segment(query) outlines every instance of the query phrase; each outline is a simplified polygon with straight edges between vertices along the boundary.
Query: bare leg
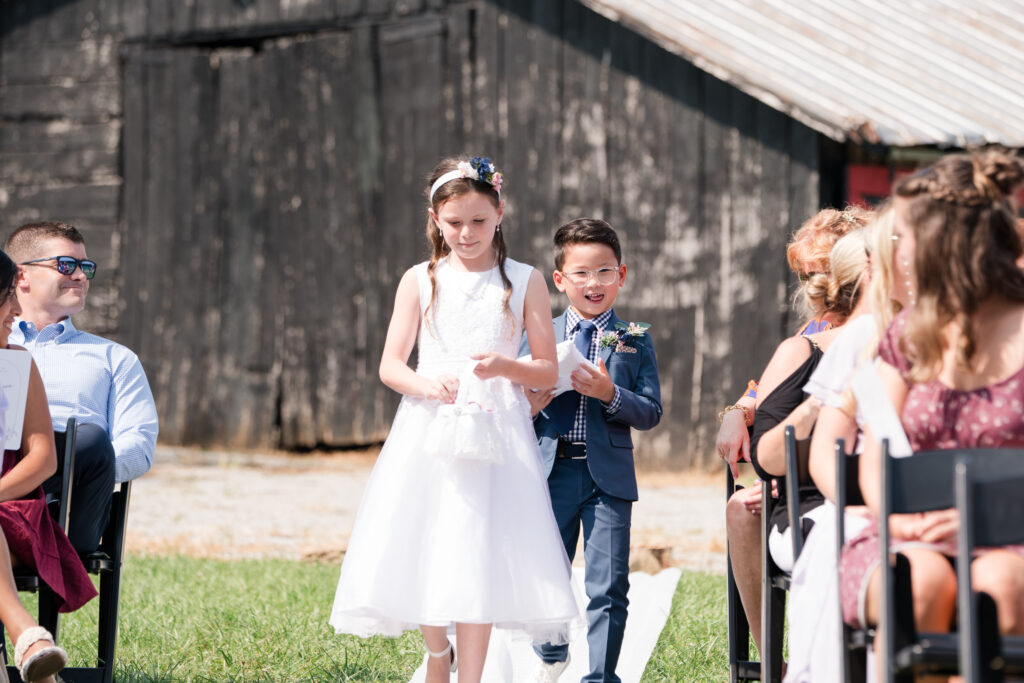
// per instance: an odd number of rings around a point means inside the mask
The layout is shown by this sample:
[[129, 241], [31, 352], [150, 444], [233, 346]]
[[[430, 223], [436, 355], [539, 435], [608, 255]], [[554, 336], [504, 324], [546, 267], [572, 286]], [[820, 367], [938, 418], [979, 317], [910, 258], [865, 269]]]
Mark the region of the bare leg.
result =
[[492, 624], [484, 624], [456, 623], [456, 630], [459, 647], [458, 659], [459, 663], [458, 678], [459, 683], [478, 683], [481, 679], [491, 633]]
[[[921, 549], [910, 549], [902, 551], [910, 560], [915, 624], [919, 631], [940, 633], [949, 631], [956, 605], [956, 575], [949, 563], [940, 553]], [[866, 595], [865, 612], [869, 624], [878, 624], [880, 619], [881, 575], [877, 567], [870, 578]], [[919, 676], [918, 683], [928, 683], [948, 680], [941, 676]], [[885, 680], [883, 656], [877, 658], [879, 680]], [[884, 635], [882, 627], [878, 627], [876, 642], [883, 642]]]
[[1024, 634], [1024, 558], [1014, 552], [1006, 550], [992, 550], [972, 562], [972, 574], [974, 589], [989, 594], [996, 603], [1000, 632], [1004, 634], [1019, 635]]
[[[10, 553], [4, 536], [0, 533], [0, 620], [6, 626], [12, 642], [16, 644], [18, 639], [25, 630], [37, 625], [35, 621], [23, 606], [18, 597], [12, 569], [12, 557]], [[50, 646], [49, 642], [39, 641], [26, 651], [26, 658], [39, 650]], [[42, 680], [46, 683], [52, 683], [55, 678], [49, 677]]]
[[[447, 683], [450, 679], [450, 656], [442, 657], [427, 656], [427, 664], [426, 683]], [[445, 649], [449, 644], [446, 627], [421, 625], [420, 630], [423, 635], [426, 646], [430, 651], [439, 652]]]
[[[761, 498], [761, 482], [733, 493], [727, 504], [726, 517], [730, 559], [734, 576], [749, 626], [758, 651], [761, 652], [761, 537], [762, 521], [759, 506]], [[757, 512], [753, 514], [748, 506], [753, 502], [757, 503]]]

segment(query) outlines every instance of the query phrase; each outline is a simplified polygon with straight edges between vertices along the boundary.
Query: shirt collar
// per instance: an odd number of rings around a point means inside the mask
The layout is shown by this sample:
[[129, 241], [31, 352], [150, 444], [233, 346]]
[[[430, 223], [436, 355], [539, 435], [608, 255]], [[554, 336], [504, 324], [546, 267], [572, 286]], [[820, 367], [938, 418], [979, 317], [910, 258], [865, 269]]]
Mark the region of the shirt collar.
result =
[[[579, 324], [584, 319], [572, 307], [568, 307], [566, 314], [566, 330], [571, 333], [576, 330]], [[612, 315], [612, 308], [591, 319], [596, 326], [598, 333], [603, 333], [607, 327]]]
[[77, 332], [69, 316], [59, 322], [46, 326], [42, 331], [38, 330], [34, 324], [29, 321], [19, 318], [15, 318], [15, 329], [20, 331], [25, 342], [34, 341], [40, 341], [39, 336], [43, 337], [42, 341], [53, 341], [56, 343], [62, 343], [68, 339]]

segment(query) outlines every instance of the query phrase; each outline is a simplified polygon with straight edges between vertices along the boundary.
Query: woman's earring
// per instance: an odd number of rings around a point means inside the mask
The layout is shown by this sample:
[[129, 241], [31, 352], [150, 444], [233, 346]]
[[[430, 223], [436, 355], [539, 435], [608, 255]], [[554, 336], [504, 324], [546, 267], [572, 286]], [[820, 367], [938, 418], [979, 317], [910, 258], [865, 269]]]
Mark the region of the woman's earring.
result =
[[496, 227], [496, 232], [501, 232], [501, 226], [499, 223]]

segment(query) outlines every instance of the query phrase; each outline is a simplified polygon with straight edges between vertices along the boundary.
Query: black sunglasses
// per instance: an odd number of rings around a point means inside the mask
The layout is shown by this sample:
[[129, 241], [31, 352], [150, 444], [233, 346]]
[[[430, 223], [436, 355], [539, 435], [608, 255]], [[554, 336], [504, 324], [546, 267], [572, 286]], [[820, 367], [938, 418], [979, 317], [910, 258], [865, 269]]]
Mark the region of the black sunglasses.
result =
[[22, 262], [21, 265], [42, 265], [42, 262], [51, 261], [56, 261], [55, 269], [63, 275], [70, 276], [80, 266], [87, 280], [92, 280], [96, 273], [97, 265], [94, 261], [86, 259], [79, 259], [69, 256], [56, 256], [54, 257], [48, 257]]

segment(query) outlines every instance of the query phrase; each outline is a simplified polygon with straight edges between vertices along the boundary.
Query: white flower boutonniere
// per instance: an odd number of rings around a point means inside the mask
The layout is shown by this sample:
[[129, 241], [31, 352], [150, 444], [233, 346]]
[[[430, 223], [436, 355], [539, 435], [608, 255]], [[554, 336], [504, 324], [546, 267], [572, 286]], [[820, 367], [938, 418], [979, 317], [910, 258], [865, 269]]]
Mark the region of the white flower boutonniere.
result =
[[633, 353], [637, 353], [637, 349], [627, 343], [630, 338], [639, 338], [643, 336], [651, 326], [649, 323], [637, 322], [626, 323], [621, 321], [615, 323], [615, 329], [607, 332], [601, 337], [599, 345], [601, 349], [611, 347], [614, 352]]

